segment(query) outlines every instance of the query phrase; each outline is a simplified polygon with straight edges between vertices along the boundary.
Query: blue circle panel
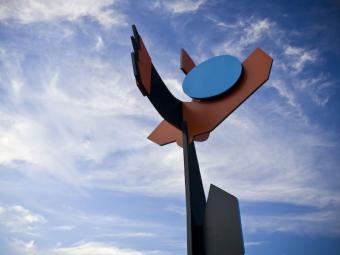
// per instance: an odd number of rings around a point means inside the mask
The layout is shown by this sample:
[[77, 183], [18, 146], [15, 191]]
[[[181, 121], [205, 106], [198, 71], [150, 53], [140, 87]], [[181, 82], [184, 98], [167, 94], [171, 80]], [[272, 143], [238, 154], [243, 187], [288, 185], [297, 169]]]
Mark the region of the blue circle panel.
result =
[[229, 89], [237, 82], [241, 75], [242, 69], [242, 65], [240, 61], [235, 57], [227, 55], [222, 55], [211, 58], [201, 63], [191, 70], [186, 76], [183, 82], [183, 90], [189, 97], [197, 99], [201, 99], [213, 97], [219, 95], [223, 93]]

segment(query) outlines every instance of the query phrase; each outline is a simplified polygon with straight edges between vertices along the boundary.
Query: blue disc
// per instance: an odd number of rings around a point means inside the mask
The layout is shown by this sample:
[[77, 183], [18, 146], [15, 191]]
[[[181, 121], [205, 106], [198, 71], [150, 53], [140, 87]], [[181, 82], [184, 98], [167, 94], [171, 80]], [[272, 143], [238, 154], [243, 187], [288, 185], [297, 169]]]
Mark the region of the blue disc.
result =
[[240, 61], [235, 57], [227, 55], [222, 55], [211, 58], [201, 63], [191, 70], [186, 76], [183, 82], [183, 90], [189, 97], [197, 99], [201, 99], [213, 97], [219, 95], [223, 93], [229, 89], [237, 82], [241, 75], [242, 71], [242, 65]]

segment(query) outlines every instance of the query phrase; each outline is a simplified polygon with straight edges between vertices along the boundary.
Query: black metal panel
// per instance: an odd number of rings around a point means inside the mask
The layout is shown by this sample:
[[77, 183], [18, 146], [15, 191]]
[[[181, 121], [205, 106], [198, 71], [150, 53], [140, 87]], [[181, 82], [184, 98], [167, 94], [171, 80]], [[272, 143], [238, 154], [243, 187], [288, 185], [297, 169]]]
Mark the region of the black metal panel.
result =
[[243, 255], [245, 251], [244, 250], [243, 239], [240, 216], [239, 207], [237, 198], [223, 190], [211, 184], [208, 199], [205, 211], [204, 224], [205, 254], [208, 255]]
[[134, 51], [131, 55], [132, 63], [133, 67], [134, 75], [137, 81], [138, 87], [142, 90], [143, 95], [147, 95], [150, 101], [162, 117], [171, 124], [181, 130], [183, 119], [182, 102], [175, 97], [168, 89], [161, 78], [153, 64], [151, 62], [151, 70], [150, 93], [146, 93], [147, 91], [148, 84], [142, 84], [142, 79], [140, 77], [150, 75], [150, 73], [143, 73], [143, 70], [139, 70], [140, 66], [138, 65], [138, 61], [144, 56], [145, 61], [145, 54], [149, 55], [147, 52], [141, 53], [141, 38], [139, 34], [135, 25], [133, 25], [132, 28], [134, 36], [131, 36], [131, 41]]
[[194, 142], [189, 144], [188, 141], [186, 123], [183, 123], [183, 147], [184, 159], [185, 181], [186, 198], [187, 220], [187, 245], [188, 255], [204, 255], [203, 223], [204, 221], [204, 213], [206, 202], [200, 171], [195, 148]]
[[137, 81], [138, 80], [139, 82], [139, 75], [137, 66], [136, 61], [136, 57], [135, 53], [132, 52], [131, 55], [132, 64], [134, 75]]
[[175, 97], [171, 93], [166, 86], [159, 75], [153, 64], [152, 63], [151, 76], [151, 87], [150, 94], [148, 97], [150, 101], [162, 117], [167, 121], [179, 129], [182, 129], [183, 116], [182, 107], [182, 102]]

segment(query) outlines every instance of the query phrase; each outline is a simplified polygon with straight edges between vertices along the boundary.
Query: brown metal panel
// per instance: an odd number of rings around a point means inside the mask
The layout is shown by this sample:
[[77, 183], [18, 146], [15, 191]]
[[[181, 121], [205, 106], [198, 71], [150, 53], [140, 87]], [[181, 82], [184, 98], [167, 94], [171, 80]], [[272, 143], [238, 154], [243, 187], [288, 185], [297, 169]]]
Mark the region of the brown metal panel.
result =
[[[226, 94], [211, 101], [200, 100], [200, 101], [185, 102], [183, 105], [183, 109], [184, 119], [187, 121], [189, 129], [189, 140], [203, 141], [207, 139], [211, 131], [215, 128], [239, 106], [266, 81], [268, 80], [272, 62], [272, 58], [260, 49], [258, 47], [243, 63], [243, 73], [238, 84]], [[181, 147], [182, 143], [181, 131], [171, 125], [165, 121], [167, 124], [162, 122], [150, 135], [148, 138], [158, 144], [163, 145], [176, 141]]]
[[173, 142], [177, 142], [178, 145], [182, 147], [183, 142], [182, 139], [182, 131], [178, 129], [165, 120], [163, 120], [152, 132], [148, 137], [148, 139], [158, 144], [159, 145], [165, 145]]
[[151, 79], [151, 59], [148, 52], [145, 47], [144, 43], [141, 37], [139, 37], [139, 43], [140, 47], [138, 53], [138, 67], [139, 69], [141, 82], [146, 92], [150, 95]]
[[132, 43], [134, 47], [135, 52], [131, 54], [132, 58], [132, 63], [136, 80], [136, 83], [143, 96], [150, 95], [151, 85], [151, 65], [152, 67], [151, 59], [148, 52], [145, 47], [144, 43], [141, 37], [139, 35], [138, 39], [131, 37]]
[[196, 136], [194, 138], [195, 141], [201, 142], [205, 141], [209, 138], [210, 134], [209, 131], [208, 133], [204, 133]]
[[[182, 135], [182, 131], [178, 129], [165, 120], [164, 120], [149, 134], [148, 139], [161, 146], [166, 145], [170, 143], [175, 142], [181, 147], [183, 147]], [[194, 141], [202, 142], [208, 139], [210, 134], [211, 133], [205, 133], [194, 137]]]
[[180, 58], [180, 67], [182, 71], [186, 74], [190, 72], [195, 66], [195, 64], [187, 52], [183, 49], [181, 49]]
[[191, 139], [199, 134], [210, 132], [214, 129], [239, 106], [252, 94], [266, 81], [268, 80], [273, 59], [258, 47], [243, 63], [243, 74], [237, 84], [229, 91], [226, 94], [219, 97], [212, 101], [186, 102], [183, 105], [183, 118], [188, 124], [189, 138]]

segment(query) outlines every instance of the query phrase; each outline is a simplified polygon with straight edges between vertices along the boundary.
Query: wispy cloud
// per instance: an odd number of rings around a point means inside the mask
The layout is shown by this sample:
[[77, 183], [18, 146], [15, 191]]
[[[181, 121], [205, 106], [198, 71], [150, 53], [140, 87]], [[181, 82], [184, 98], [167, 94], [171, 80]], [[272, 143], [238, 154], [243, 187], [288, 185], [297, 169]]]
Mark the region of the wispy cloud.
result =
[[71, 225], [60, 225], [62, 226], [58, 226], [54, 228], [55, 230], [60, 231], [71, 231], [76, 228], [75, 226]]
[[35, 242], [34, 240], [26, 241], [15, 239], [15, 240], [11, 242], [11, 247], [13, 251], [17, 254], [37, 255], [36, 247]]
[[98, 51], [103, 49], [105, 45], [102, 37], [100, 36], [98, 36], [96, 42], [95, 47], [96, 51], [97, 49]]
[[201, 6], [207, 1], [205, 0], [177, 0], [173, 1], [163, 1], [159, 2], [159, 5], [164, 7], [170, 12], [176, 14], [190, 13], [198, 11]]
[[322, 73], [317, 76], [304, 79], [301, 79], [299, 83], [295, 84], [296, 87], [300, 90], [305, 92], [316, 105], [321, 106], [325, 106], [328, 102], [330, 98], [331, 94], [330, 95], [329, 90], [333, 87], [335, 83], [331, 81], [330, 80], [325, 74]]
[[250, 242], [246, 242], [243, 244], [247, 247], [252, 246], [257, 246], [262, 245], [268, 243], [264, 241], [248, 241]]
[[32, 231], [38, 225], [42, 224], [46, 222], [45, 218], [41, 215], [33, 212], [20, 205], [8, 206], [1, 205], [0, 208], [0, 225], [5, 227], [11, 232], [27, 233]]
[[243, 224], [248, 231], [252, 232], [257, 231], [274, 232], [293, 233], [297, 234], [320, 235], [325, 235], [338, 236], [340, 233], [340, 223], [337, 212], [331, 211], [326, 211], [307, 213], [279, 215], [273, 216], [275, 215], [249, 216], [245, 215]]
[[59, 0], [54, 1], [34, 0], [25, 1], [23, 0], [19, 0], [15, 1], [3, 1], [0, 7], [0, 20], [12, 19], [21, 23], [26, 24], [37, 22], [47, 22], [57, 20], [63, 20], [74, 21], [83, 17], [90, 17], [106, 28], [116, 25], [126, 25], [125, 17], [121, 12], [117, 11], [117, 8], [112, 8], [116, 1], [112, 0], [101, 0], [97, 1], [89, 0], [84, 0], [75, 2]]
[[[340, 206], [337, 192], [327, 187], [326, 183], [330, 183], [331, 179], [323, 177], [322, 168], [313, 164], [319, 153], [326, 154], [330, 150], [334, 152], [339, 148], [332, 140], [318, 131], [305, 127], [303, 136], [299, 131], [283, 129], [276, 127], [281, 125], [281, 121], [269, 123], [264, 122], [260, 115], [251, 110], [247, 109], [233, 115], [210, 136], [210, 141], [224, 141], [210, 148], [208, 144], [197, 145], [202, 167], [202, 172], [206, 179], [206, 188], [210, 181], [220, 186], [239, 196], [242, 200], [259, 201], [286, 202], [286, 203], [324, 207], [334, 203]], [[333, 169], [337, 164], [337, 158], [332, 155], [329, 159]], [[304, 154], [299, 153], [300, 149], [304, 149]]]
[[218, 26], [229, 31], [233, 33], [233, 36], [228, 35], [228, 39], [226, 39], [220, 44], [215, 45], [212, 50], [215, 55], [222, 54], [231, 54], [240, 57], [244, 57], [244, 51], [251, 45], [257, 42], [262, 39], [268, 35], [275, 25], [273, 22], [266, 18], [264, 19], [257, 19], [253, 17], [246, 20], [238, 21], [231, 25], [227, 24], [216, 19], [208, 18], [211, 20]]
[[287, 61], [292, 64], [291, 65], [292, 69], [297, 72], [301, 72], [302, 71], [304, 67], [308, 62], [313, 63], [317, 60], [317, 51], [315, 50], [309, 50], [302, 48], [298, 47], [294, 47], [290, 45], [288, 45], [284, 47], [284, 53], [289, 60]]
[[276, 113], [287, 119], [295, 119], [297, 122], [302, 123], [307, 126], [310, 124], [309, 118], [305, 113], [297, 97], [298, 97], [295, 89], [294, 91], [294, 86], [290, 86], [282, 79], [276, 79], [274, 78], [267, 86], [275, 89], [276, 91], [285, 101], [284, 107], [280, 106], [277, 102], [273, 104], [271, 111]]
[[69, 247], [59, 247], [52, 250], [51, 250], [49, 254], [58, 255], [58, 254], [63, 255], [95, 255], [99, 254], [108, 255], [142, 255], [146, 254], [146, 253], [139, 251], [129, 249], [125, 249], [119, 248], [109, 244], [91, 242], [89, 243], [82, 243]]
[[12, 247], [18, 254], [33, 255], [95, 255], [99, 255], [97, 254], [106, 255], [129, 255], [162, 254], [166, 254], [158, 251], [140, 251], [131, 249], [127, 249], [121, 248], [111, 244], [106, 243], [94, 242], [80, 242], [71, 246], [61, 246], [49, 249], [43, 249], [38, 247], [33, 240], [27, 242], [20, 240], [14, 240], [12, 243]]

